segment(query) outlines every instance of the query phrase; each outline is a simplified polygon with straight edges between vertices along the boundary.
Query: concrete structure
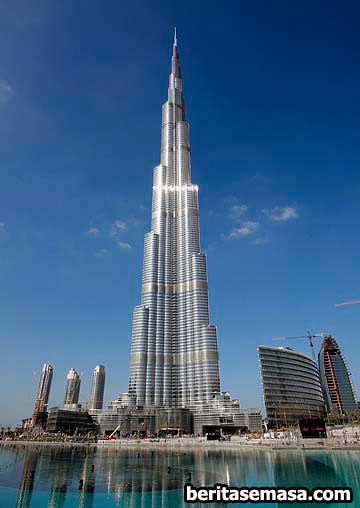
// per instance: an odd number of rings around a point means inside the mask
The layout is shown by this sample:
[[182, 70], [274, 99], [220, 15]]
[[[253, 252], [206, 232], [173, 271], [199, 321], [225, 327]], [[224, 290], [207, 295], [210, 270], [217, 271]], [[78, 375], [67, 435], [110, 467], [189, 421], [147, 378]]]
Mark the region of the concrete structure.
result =
[[258, 348], [265, 406], [268, 420], [270, 427], [289, 426], [297, 425], [300, 419], [307, 418], [323, 418], [326, 413], [318, 369], [314, 361], [304, 354], [294, 351], [290, 348], [259, 346]]
[[203, 435], [214, 432], [229, 434], [236, 434], [242, 431], [248, 430], [251, 432], [262, 432], [262, 417], [260, 409], [242, 409], [239, 400], [232, 400], [228, 392], [214, 392], [209, 402], [196, 404], [193, 414], [193, 433], [196, 435]]
[[118, 428], [116, 434], [120, 437], [128, 437], [133, 435], [137, 435], [142, 437], [157, 436], [163, 434], [177, 434], [175, 435], [190, 434], [192, 431], [192, 416], [189, 410], [182, 408], [158, 408], [151, 406], [142, 408], [136, 407], [120, 407], [115, 400], [107, 409], [89, 411], [92, 417], [97, 424], [102, 434], [108, 435]]
[[105, 368], [102, 364], [95, 367], [93, 375], [92, 392], [91, 391], [90, 409], [102, 409], [103, 405], [103, 401], [105, 384]]
[[336, 416], [344, 416], [349, 414], [358, 409], [356, 396], [350, 372], [345, 359], [335, 339], [329, 335], [324, 338], [319, 354], [319, 368], [322, 387], [325, 401], [328, 412]]
[[239, 417], [239, 422], [241, 431], [248, 429], [249, 432], [254, 433], [262, 433], [263, 428], [262, 421], [262, 416], [260, 408], [240, 408]]
[[35, 403], [34, 411], [32, 419], [32, 426], [36, 426], [38, 425], [43, 426], [46, 421], [46, 412], [48, 403], [52, 380], [53, 374], [53, 367], [48, 363], [44, 363], [41, 373]]
[[159, 166], [154, 168], [151, 231], [145, 235], [141, 304], [134, 309], [132, 331], [129, 393], [134, 406], [193, 408], [197, 402], [210, 402], [213, 392], [220, 391], [217, 336], [216, 327], [210, 324], [209, 316], [206, 256], [200, 249], [198, 194], [198, 187], [192, 183], [189, 132], [189, 125], [186, 121], [176, 36], [175, 35], [167, 100], [162, 109], [161, 157]]
[[74, 404], [78, 404], [80, 388], [81, 381], [80, 377], [73, 367], [71, 368], [67, 376], [67, 381], [65, 397], [64, 402], [64, 406], [70, 406]]
[[49, 409], [46, 428], [46, 432], [55, 433], [61, 432], [71, 435], [75, 433], [79, 434], [96, 433], [98, 429], [88, 411], [79, 409], [72, 410], [65, 408], [54, 407]]

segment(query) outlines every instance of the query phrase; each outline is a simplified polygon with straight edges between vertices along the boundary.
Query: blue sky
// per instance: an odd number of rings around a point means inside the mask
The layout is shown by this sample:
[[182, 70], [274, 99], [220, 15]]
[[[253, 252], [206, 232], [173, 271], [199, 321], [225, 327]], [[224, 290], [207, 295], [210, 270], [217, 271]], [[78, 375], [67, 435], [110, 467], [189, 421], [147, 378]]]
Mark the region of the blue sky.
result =
[[[0, 4], [0, 345], [1, 349], [0, 424], [14, 423], [31, 414], [38, 374], [44, 361], [52, 362], [55, 370], [50, 404], [63, 402], [66, 373], [71, 366], [83, 373], [81, 400], [89, 398], [92, 370], [98, 362], [107, 366], [106, 400], [127, 389], [132, 307], [140, 302], [140, 282], [144, 234], [149, 228], [153, 168], [159, 161], [161, 106], [166, 97], [173, 27], [177, 26], [186, 102], [191, 129], [193, 182], [199, 184], [202, 247], [208, 254], [211, 311], [211, 322], [218, 325], [223, 389], [229, 390], [248, 407], [262, 404], [256, 345], [275, 344], [270, 338], [281, 335], [299, 335], [309, 330], [331, 332], [340, 342], [351, 368], [356, 386], [360, 392], [359, 347], [360, 307], [334, 308], [336, 302], [359, 297], [359, 161], [360, 157], [359, 44], [358, 31], [360, 10], [358, 2], [311, 1], [145, 2], [92, 1], [62, 2], [6, 0]], [[306, 341], [292, 341], [292, 347], [308, 352]]]

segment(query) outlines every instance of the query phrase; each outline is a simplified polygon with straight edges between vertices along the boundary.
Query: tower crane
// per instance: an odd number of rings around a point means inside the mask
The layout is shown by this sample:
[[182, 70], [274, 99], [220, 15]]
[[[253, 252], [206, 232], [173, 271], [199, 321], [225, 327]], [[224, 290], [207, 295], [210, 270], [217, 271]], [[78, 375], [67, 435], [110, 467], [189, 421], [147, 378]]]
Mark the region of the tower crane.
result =
[[316, 359], [314, 350], [314, 346], [313, 339], [316, 338], [320, 337], [324, 337], [328, 334], [324, 333], [315, 333], [311, 334], [309, 331], [307, 335], [299, 336], [295, 336], [277, 337], [272, 340], [279, 340], [284, 341], [290, 339], [297, 339], [306, 338], [309, 340], [309, 344], [311, 349], [313, 359], [316, 364]]

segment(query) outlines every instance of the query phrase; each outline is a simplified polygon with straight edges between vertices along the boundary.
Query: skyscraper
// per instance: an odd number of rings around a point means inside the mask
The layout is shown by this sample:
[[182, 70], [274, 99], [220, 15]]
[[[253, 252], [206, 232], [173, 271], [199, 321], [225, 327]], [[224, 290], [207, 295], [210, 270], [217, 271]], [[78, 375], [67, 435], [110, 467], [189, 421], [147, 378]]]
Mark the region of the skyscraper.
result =
[[267, 416], [270, 426], [289, 425], [296, 425], [301, 419], [312, 418], [321, 418], [325, 416], [325, 407], [318, 370], [315, 362], [303, 353], [297, 352], [289, 348], [277, 347], [259, 346], [258, 349], [265, 405]]
[[160, 164], [154, 168], [151, 231], [145, 234], [141, 305], [135, 307], [133, 317], [129, 387], [129, 394], [133, 403], [139, 406], [148, 405], [191, 408], [198, 401], [209, 401], [213, 392], [220, 390], [217, 338], [217, 329], [209, 322], [208, 287], [206, 257], [200, 248], [198, 194], [198, 187], [192, 183], [189, 132], [189, 125], [186, 121], [176, 34], [175, 33], [167, 99], [162, 109], [161, 153]]
[[335, 339], [329, 335], [324, 338], [319, 354], [319, 364], [320, 376], [326, 405], [328, 412], [336, 416], [342, 416], [357, 409], [356, 396], [350, 372], [348, 368], [344, 357]]
[[102, 364], [95, 367], [93, 375], [92, 392], [91, 391], [90, 409], [102, 409], [103, 405], [103, 401], [105, 382], [105, 368]]
[[73, 367], [71, 368], [67, 376], [67, 380], [66, 391], [65, 395], [64, 404], [67, 405], [78, 404], [81, 380], [80, 377]]
[[44, 419], [49, 397], [53, 374], [53, 367], [48, 363], [44, 363], [41, 373], [40, 379], [37, 392], [35, 403], [34, 411], [32, 419], [32, 425], [36, 426], [36, 425], [44, 423]]

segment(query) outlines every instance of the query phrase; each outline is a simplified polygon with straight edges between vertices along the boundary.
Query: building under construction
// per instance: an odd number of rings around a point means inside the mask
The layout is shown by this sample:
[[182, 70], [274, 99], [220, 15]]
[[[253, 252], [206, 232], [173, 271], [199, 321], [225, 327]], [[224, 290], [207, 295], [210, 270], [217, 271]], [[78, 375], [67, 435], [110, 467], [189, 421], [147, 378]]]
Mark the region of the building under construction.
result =
[[357, 405], [356, 396], [349, 368], [336, 340], [330, 334], [324, 338], [319, 354], [319, 368], [321, 381], [324, 397], [328, 412], [335, 416], [344, 416], [348, 415], [357, 409]]
[[48, 363], [44, 363], [41, 373], [36, 397], [35, 402], [34, 411], [31, 423], [33, 427], [39, 426], [44, 427], [46, 423], [47, 412], [47, 406], [49, 398], [53, 374], [53, 367]]

